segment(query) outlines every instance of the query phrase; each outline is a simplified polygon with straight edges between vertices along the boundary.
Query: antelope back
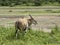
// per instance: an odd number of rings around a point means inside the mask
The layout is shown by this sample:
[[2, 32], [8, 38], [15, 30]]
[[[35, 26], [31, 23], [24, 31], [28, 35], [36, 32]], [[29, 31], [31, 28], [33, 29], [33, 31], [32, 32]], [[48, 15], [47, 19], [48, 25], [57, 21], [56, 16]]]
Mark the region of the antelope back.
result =
[[20, 18], [19, 21], [20, 23], [21, 21], [22, 25], [26, 25], [28, 23], [27, 18]]

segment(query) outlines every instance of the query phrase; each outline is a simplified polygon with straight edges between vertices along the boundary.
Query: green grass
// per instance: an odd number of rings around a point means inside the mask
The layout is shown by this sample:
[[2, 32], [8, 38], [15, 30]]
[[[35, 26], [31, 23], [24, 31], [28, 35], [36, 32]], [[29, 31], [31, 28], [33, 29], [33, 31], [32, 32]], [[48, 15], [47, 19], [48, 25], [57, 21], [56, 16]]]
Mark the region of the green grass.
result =
[[26, 15], [30, 14], [35, 15], [60, 15], [60, 6], [21, 6], [9, 7], [2, 6], [1, 8], [0, 6], [0, 15], [4, 15], [2, 16], [7, 15]]
[[0, 6], [0, 8], [59, 8], [60, 10], [60, 6], [53, 6], [47, 5], [49, 6], [22, 6], [18, 5], [13, 7], [7, 6]]
[[42, 32], [40, 31], [28, 30], [26, 34], [24, 36], [22, 35], [24, 34], [19, 32], [18, 38], [19, 36], [18, 40], [15, 36], [14, 37], [15, 31], [14, 27], [4, 28], [5, 27], [0, 27], [0, 45], [60, 45], [60, 31], [56, 30], [58, 28], [54, 28], [52, 32], [50, 33]]
[[11, 16], [14, 15], [30, 15], [28, 14], [35, 15], [60, 15], [60, 10], [41, 10], [37, 11], [39, 10], [33, 11], [26, 10], [24, 11], [20, 11], [14, 10], [16, 11], [12, 10], [9, 10], [5, 9], [7, 10], [0, 9], [3, 11], [0, 11], [0, 15], [8, 15], [6, 16], [11, 15]]

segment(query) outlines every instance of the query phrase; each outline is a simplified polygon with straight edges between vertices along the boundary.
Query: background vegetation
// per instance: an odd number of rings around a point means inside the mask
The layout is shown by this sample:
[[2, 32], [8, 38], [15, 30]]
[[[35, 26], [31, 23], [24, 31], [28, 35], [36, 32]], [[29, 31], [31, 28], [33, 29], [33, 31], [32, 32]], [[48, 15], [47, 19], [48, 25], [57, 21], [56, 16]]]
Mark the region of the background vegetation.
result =
[[0, 6], [12, 6], [10, 7], [17, 5], [22, 5], [31, 6], [35, 6], [48, 5], [60, 5], [60, 0], [0, 0]]

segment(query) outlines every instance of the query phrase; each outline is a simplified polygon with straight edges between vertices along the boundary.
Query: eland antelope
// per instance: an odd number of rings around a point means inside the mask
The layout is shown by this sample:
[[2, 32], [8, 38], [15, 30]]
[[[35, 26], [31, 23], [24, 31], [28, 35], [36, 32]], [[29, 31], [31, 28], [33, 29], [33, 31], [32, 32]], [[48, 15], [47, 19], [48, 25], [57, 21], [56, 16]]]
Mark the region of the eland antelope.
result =
[[37, 23], [37, 21], [30, 15], [29, 14], [30, 18], [25, 18], [25, 17], [18, 19], [15, 23], [15, 31], [16, 29], [15, 34], [17, 36], [18, 29], [20, 31], [24, 31], [25, 32], [31, 28], [29, 27], [33, 24], [36, 25]]

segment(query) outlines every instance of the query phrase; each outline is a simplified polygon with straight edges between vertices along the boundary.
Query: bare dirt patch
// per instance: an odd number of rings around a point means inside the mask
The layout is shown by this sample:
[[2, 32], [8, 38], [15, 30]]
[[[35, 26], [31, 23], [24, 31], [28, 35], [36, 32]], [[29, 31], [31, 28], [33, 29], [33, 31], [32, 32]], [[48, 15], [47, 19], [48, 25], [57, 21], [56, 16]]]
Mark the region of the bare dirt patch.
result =
[[[35, 25], [32, 25], [32, 28], [36, 30], [41, 30], [45, 32], [51, 32], [51, 29], [55, 27], [55, 24], [57, 24], [58, 27], [60, 27], [60, 16], [33, 16], [35, 18], [35, 20], [37, 20], [38, 24], [35, 26]], [[19, 16], [16, 17], [9, 17], [8, 15], [7, 17], [0, 17], [0, 25], [5, 27], [14, 26], [14, 22], [19, 18]], [[27, 16], [28, 17], [28, 16]], [[7, 18], [8, 17], [8, 18]]]

